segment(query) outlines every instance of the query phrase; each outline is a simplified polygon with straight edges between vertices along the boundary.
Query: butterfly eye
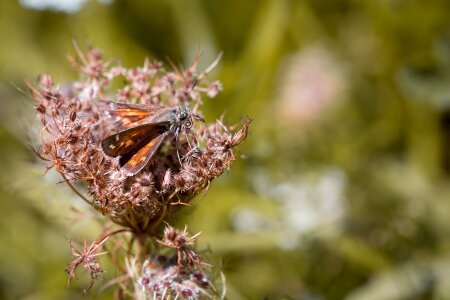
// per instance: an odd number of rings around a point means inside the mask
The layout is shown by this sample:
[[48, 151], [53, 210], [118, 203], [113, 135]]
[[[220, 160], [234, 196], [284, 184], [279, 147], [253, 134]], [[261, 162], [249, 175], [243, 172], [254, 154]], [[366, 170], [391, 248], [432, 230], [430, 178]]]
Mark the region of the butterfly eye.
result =
[[185, 107], [181, 107], [179, 110], [179, 114], [178, 117], [180, 121], [184, 121], [188, 118], [190, 114], [189, 109]]
[[188, 115], [184, 112], [180, 113], [179, 119], [182, 121], [186, 120], [187, 116]]

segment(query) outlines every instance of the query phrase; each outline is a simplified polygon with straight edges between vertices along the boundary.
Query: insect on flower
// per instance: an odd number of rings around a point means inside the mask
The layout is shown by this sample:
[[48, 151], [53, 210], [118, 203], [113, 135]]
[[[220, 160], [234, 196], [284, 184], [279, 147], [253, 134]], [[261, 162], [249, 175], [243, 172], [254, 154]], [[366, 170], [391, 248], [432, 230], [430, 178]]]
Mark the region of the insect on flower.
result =
[[153, 105], [137, 104], [129, 104], [106, 101], [101, 101], [101, 105], [105, 105], [105, 109], [108, 114], [119, 118], [119, 132], [109, 136], [101, 142], [102, 147], [105, 153], [113, 157], [120, 157], [120, 163], [122, 166], [122, 171], [128, 176], [133, 176], [143, 169], [147, 164], [167, 137], [173, 134], [177, 141], [180, 133], [185, 132], [192, 127], [194, 119], [204, 121], [202, 117], [192, 112], [187, 106], [169, 107], [162, 107]]

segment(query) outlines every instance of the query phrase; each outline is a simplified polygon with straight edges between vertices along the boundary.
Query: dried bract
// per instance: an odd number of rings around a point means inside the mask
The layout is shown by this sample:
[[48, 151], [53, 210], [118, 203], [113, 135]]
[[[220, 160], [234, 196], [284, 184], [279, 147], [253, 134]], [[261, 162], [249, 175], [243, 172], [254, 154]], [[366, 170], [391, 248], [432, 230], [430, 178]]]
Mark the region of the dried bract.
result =
[[69, 240], [69, 244], [72, 250], [72, 255], [77, 258], [72, 261], [69, 265], [66, 270], [69, 275], [68, 283], [70, 284], [71, 280], [75, 277], [75, 273], [78, 267], [82, 266], [88, 270], [91, 280], [88, 285], [84, 289], [85, 295], [90, 289], [96, 280], [100, 279], [104, 272], [100, 265], [98, 261], [98, 256], [105, 254], [107, 252], [97, 253], [97, 251], [108, 238], [104, 238], [101, 242], [97, 243], [93, 243], [88, 246], [85, 241], [84, 248], [80, 251], [74, 247], [71, 240]]
[[199, 265], [200, 261], [198, 256], [191, 248], [194, 244], [195, 239], [202, 233], [200, 232], [191, 237], [189, 237], [187, 230], [187, 225], [183, 231], [177, 230], [175, 227], [167, 226], [164, 231], [163, 240], [158, 240], [159, 243], [167, 247], [172, 248], [177, 250], [178, 261], [177, 259], [178, 267], [188, 267], [192, 265]]

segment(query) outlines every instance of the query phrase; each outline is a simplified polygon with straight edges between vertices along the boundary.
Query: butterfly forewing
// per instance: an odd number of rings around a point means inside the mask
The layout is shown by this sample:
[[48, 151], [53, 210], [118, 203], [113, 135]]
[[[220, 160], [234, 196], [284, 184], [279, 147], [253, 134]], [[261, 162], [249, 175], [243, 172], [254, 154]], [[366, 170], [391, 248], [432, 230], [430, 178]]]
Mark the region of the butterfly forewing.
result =
[[122, 168], [123, 172], [129, 176], [131, 176], [137, 173], [143, 169], [147, 164], [152, 157], [156, 152], [165, 138], [168, 134], [167, 130], [166, 132], [157, 136], [152, 139], [135, 154], [131, 158], [128, 162], [125, 163]]
[[104, 139], [101, 144], [104, 151], [107, 154], [114, 157], [121, 156], [134, 151], [139, 148], [142, 147], [150, 141], [159, 136], [163, 134], [167, 131], [166, 126], [159, 123], [149, 123], [151, 124], [146, 124], [129, 129], [110, 136]]
[[99, 102], [99, 106], [108, 114], [113, 117], [117, 117], [119, 122], [120, 127], [117, 129], [125, 129], [145, 123], [150, 123], [153, 119], [158, 117], [161, 111], [161, 107], [154, 105], [132, 104], [128, 104], [109, 101], [104, 100]]

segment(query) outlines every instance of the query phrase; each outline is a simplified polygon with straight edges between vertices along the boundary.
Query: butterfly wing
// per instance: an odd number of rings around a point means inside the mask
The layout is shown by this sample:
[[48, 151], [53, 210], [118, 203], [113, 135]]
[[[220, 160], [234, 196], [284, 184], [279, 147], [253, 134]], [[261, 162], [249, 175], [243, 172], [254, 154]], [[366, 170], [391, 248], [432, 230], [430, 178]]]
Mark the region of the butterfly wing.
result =
[[124, 129], [129, 128], [132, 126], [136, 126], [145, 122], [151, 122], [151, 120], [158, 116], [163, 108], [155, 105], [135, 104], [122, 103], [103, 100], [98, 102], [98, 105], [101, 111], [108, 115], [117, 119], [119, 124], [119, 129]]
[[152, 157], [156, 152], [162, 143], [169, 132], [167, 131], [157, 136], [152, 139], [135, 154], [131, 158], [130, 160], [123, 165], [122, 170], [127, 176], [132, 176], [136, 174], [144, 168]]
[[129, 177], [142, 170], [160, 146], [166, 136], [170, 133], [169, 128], [177, 119], [177, 107], [171, 107], [164, 108], [157, 106], [137, 104], [129, 104], [106, 101], [99, 101], [99, 108], [111, 116], [116, 116], [119, 123], [118, 128], [119, 132], [104, 139], [101, 144], [106, 154], [115, 157], [120, 156], [120, 162], [123, 170]]
[[115, 157], [124, 155], [128, 153], [133, 152], [147, 144], [152, 140], [157, 137], [167, 132], [167, 127], [158, 123], [150, 123], [128, 129], [112, 135], [106, 138], [102, 141], [101, 145], [106, 154]]

